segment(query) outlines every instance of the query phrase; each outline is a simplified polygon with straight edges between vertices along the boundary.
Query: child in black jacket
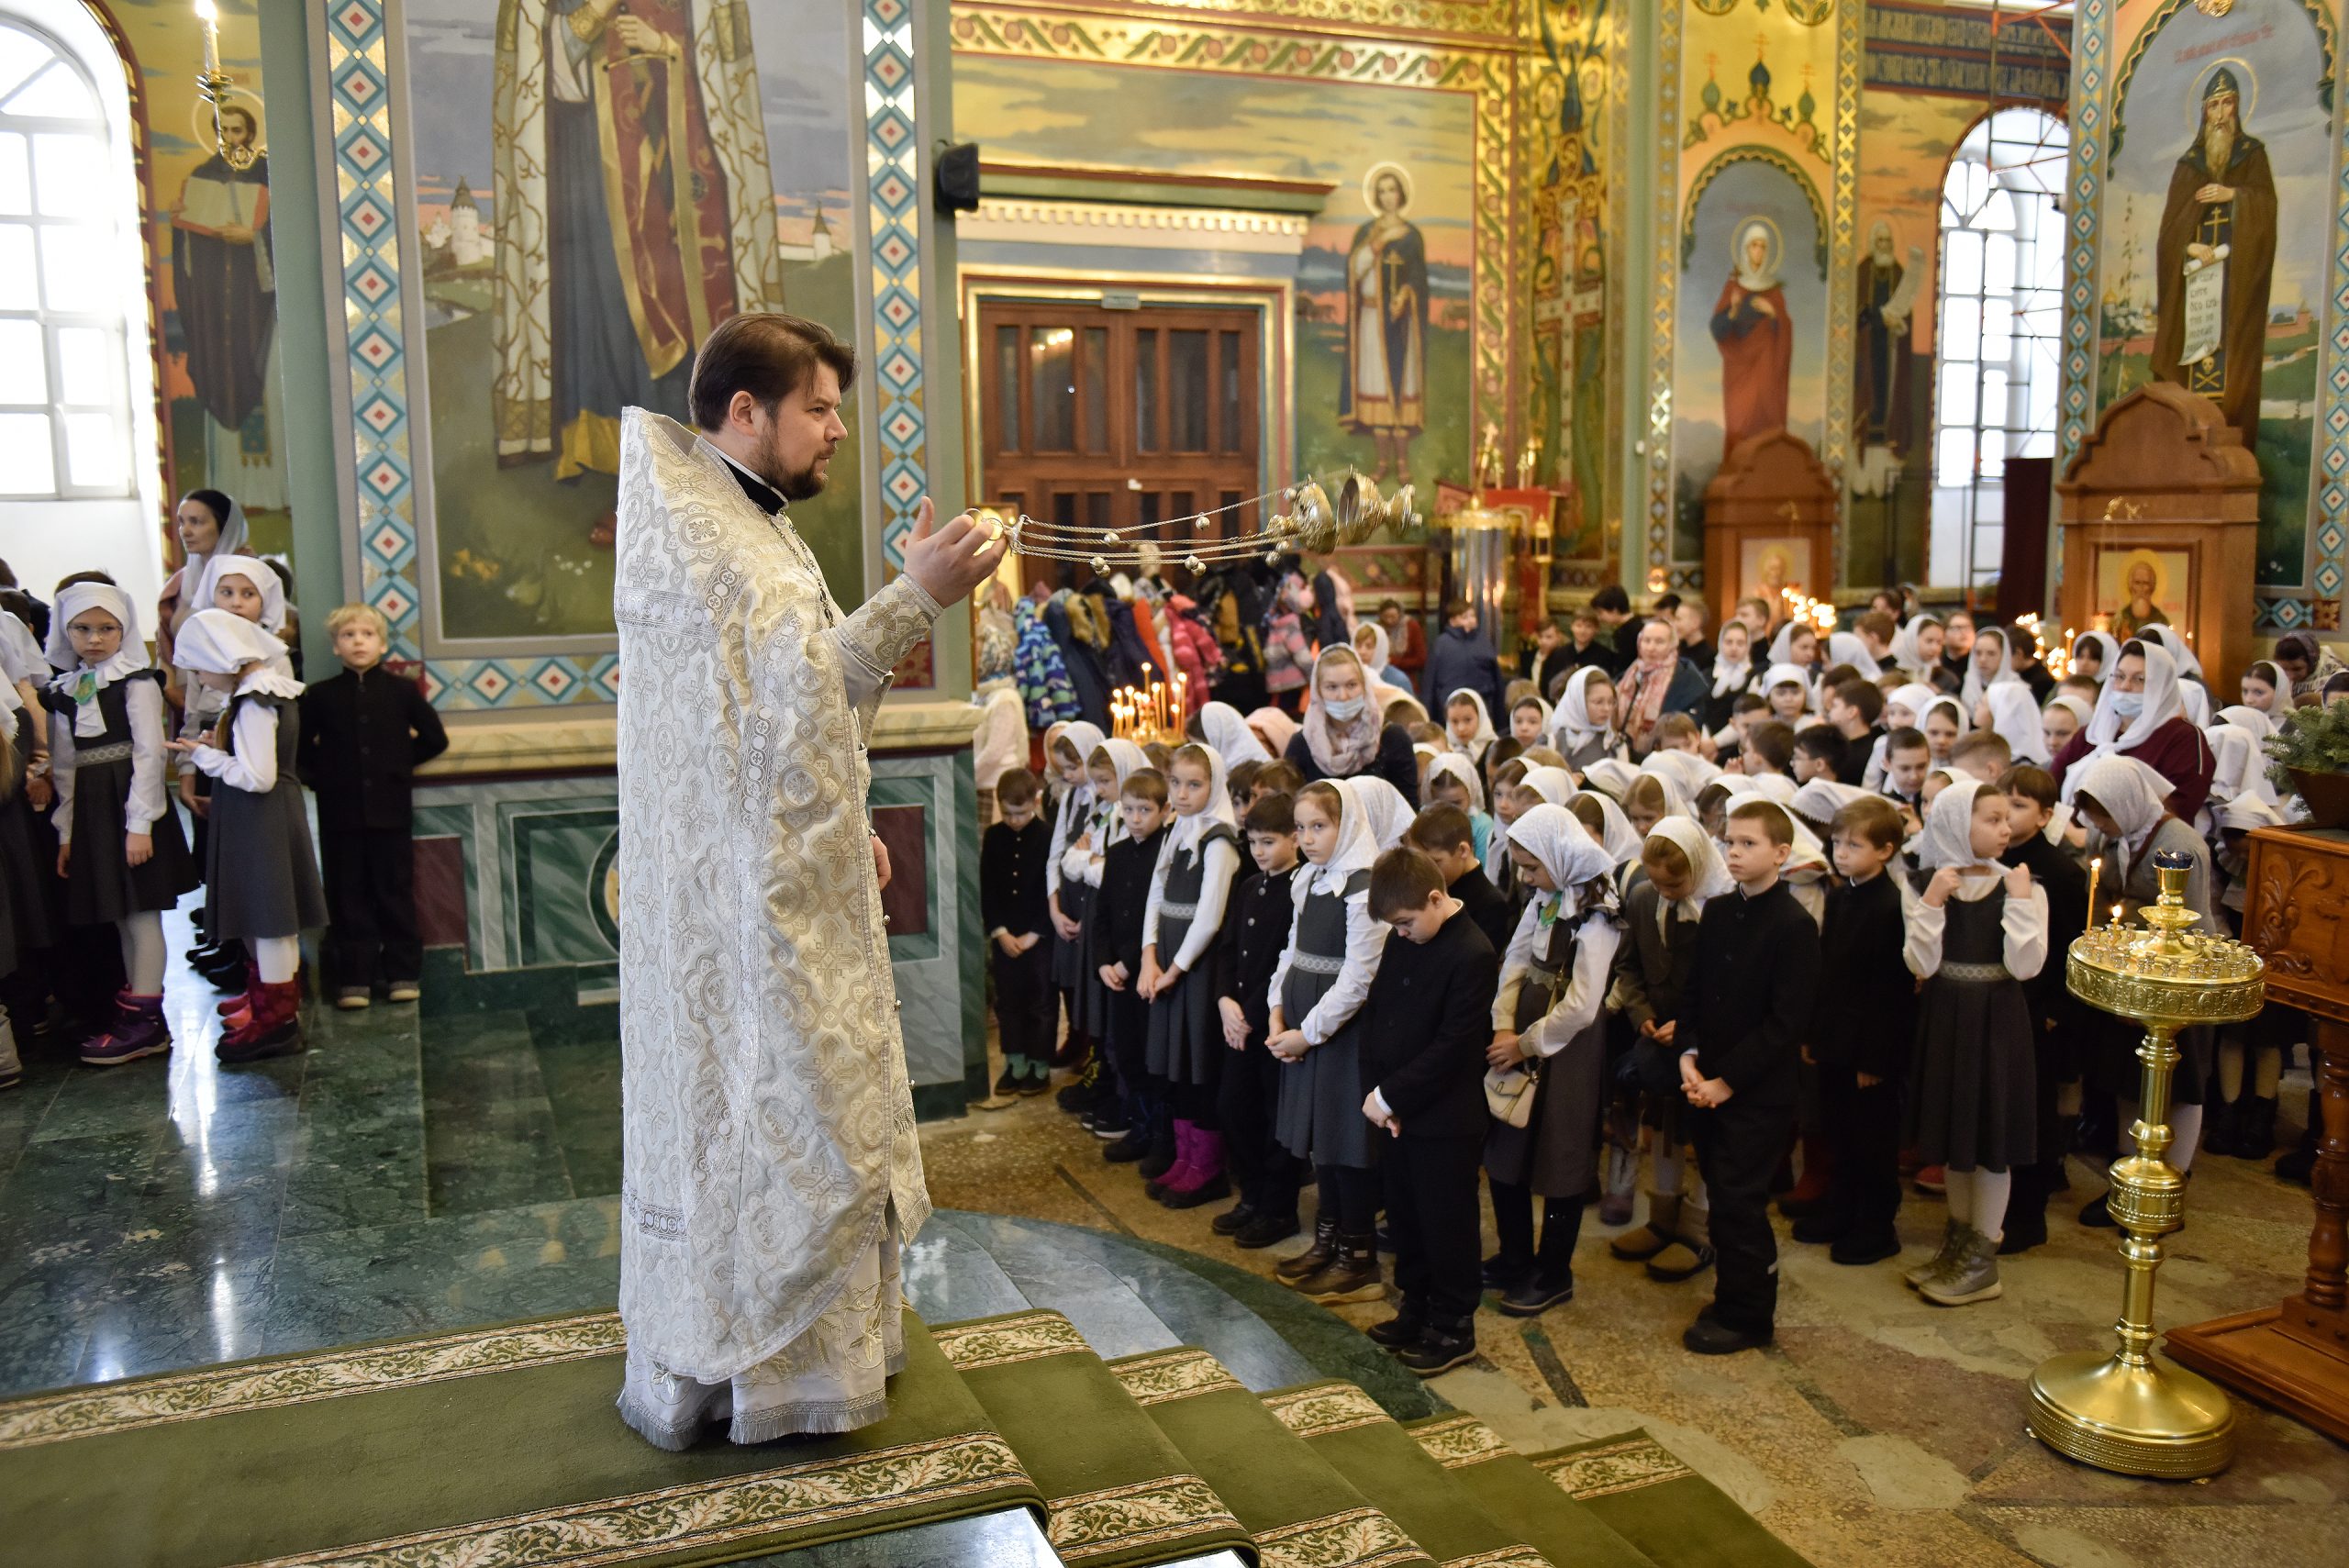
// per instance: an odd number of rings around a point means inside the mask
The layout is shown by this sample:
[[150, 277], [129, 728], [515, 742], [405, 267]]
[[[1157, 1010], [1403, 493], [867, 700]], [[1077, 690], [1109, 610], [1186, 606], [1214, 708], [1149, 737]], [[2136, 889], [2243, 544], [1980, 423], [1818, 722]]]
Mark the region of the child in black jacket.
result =
[[1241, 1195], [1240, 1203], [1216, 1217], [1211, 1228], [1244, 1250], [1259, 1250], [1297, 1234], [1302, 1167], [1278, 1140], [1275, 1129], [1281, 1064], [1268, 1051], [1270, 982], [1286, 948], [1294, 914], [1293, 884], [1298, 859], [1291, 795], [1273, 793], [1252, 802], [1242, 823], [1254, 868], [1233, 886], [1217, 954], [1218, 1005], [1227, 1046], [1239, 1054], [1227, 1063], [1219, 1086], [1218, 1112], [1224, 1130], [1227, 1161]]
[[1518, 914], [1487, 873], [1475, 850], [1473, 823], [1465, 811], [1455, 806], [1436, 804], [1420, 810], [1406, 834], [1408, 844], [1433, 862], [1446, 878], [1445, 893], [1462, 904], [1464, 916], [1481, 931], [1497, 953], [1507, 949]]
[[1141, 1161], [1152, 1154], [1156, 1126], [1166, 1119], [1146, 1072], [1147, 1006], [1139, 995], [1149, 891], [1168, 813], [1164, 777], [1153, 769], [1139, 768], [1126, 773], [1117, 803], [1123, 834], [1103, 852], [1098, 891], [1089, 919], [1093, 931], [1091, 952], [1106, 1002], [1106, 1049], [1130, 1116], [1128, 1131], [1104, 1151], [1105, 1158], [1118, 1164]]
[[1916, 985], [1900, 955], [1906, 931], [1898, 877], [1885, 874], [1898, 858], [1906, 830], [1898, 808], [1883, 796], [1865, 796], [1839, 810], [1832, 824], [1834, 859], [1843, 882], [1830, 890], [1821, 941], [1820, 1006], [1804, 1056], [1816, 1067], [1821, 1129], [1831, 1155], [1830, 1190], [1820, 1208], [1797, 1221], [1791, 1234], [1799, 1242], [1831, 1244], [1830, 1257], [1837, 1263], [1861, 1266], [1897, 1255], [1901, 1248], [1894, 1225], [1900, 1200], [1898, 1162], [1902, 1095], [1915, 1028]]
[[1041, 818], [1041, 782], [1026, 768], [1012, 768], [1000, 774], [995, 788], [1001, 818], [984, 834], [980, 867], [980, 896], [983, 925], [987, 933], [998, 1030], [1007, 1068], [994, 1089], [998, 1102], [1046, 1091], [1059, 1015], [1059, 996], [1052, 981], [1048, 892], [1045, 876], [1053, 830]]
[[1415, 1373], [1430, 1377], [1475, 1357], [1474, 1315], [1480, 1297], [1478, 1177], [1489, 1117], [1482, 1088], [1499, 957], [1447, 889], [1442, 872], [1424, 853], [1405, 847], [1385, 852], [1373, 866], [1369, 912], [1404, 940], [1388, 943], [1364, 1008], [1363, 1075], [1375, 1084], [1365, 1098], [1363, 1113], [1392, 1137], [1384, 1164], [1386, 1208], [1396, 1252], [1396, 1279], [1402, 1299], [1397, 1317], [1369, 1330]]
[[326, 622], [342, 673], [307, 686], [298, 699], [300, 732], [297, 772], [316, 795], [324, 887], [330, 923], [327, 956], [340, 1008], [367, 1007], [378, 983], [393, 1003], [417, 1000], [422, 957], [413, 893], [412, 784], [414, 770], [448, 749], [446, 731], [417, 683], [382, 668], [389, 626], [373, 606], [353, 603], [336, 608]]

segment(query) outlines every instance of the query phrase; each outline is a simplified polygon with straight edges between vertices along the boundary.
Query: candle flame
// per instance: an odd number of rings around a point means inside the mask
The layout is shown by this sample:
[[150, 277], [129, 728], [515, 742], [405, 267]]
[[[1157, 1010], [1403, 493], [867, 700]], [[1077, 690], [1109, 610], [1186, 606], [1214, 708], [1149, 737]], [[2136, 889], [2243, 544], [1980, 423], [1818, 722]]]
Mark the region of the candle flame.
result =
[[217, 10], [214, 0], [195, 0], [194, 10], [196, 17], [208, 25], [217, 21]]

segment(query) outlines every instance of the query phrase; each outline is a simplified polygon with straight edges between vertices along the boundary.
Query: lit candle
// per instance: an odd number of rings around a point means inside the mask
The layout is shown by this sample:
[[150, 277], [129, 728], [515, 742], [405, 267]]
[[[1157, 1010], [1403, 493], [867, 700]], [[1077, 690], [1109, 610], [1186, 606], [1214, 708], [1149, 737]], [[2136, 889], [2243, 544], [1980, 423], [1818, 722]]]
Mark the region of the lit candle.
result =
[[2112, 928], [2118, 929], [2120, 926], [2124, 906], [2121, 903], [2117, 903], [2110, 907], [2110, 917]]
[[218, 73], [217, 32], [217, 10], [214, 0], [195, 0], [194, 10], [202, 24], [204, 32], [204, 71], [207, 75]]

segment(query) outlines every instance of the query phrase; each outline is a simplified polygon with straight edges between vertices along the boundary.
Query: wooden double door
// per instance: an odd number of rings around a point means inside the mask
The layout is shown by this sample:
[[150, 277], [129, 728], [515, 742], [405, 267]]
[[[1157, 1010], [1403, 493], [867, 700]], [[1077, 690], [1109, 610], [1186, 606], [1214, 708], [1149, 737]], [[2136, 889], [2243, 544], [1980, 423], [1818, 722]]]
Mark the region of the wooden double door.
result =
[[[997, 507], [1097, 537], [1104, 530], [1137, 528], [1165, 544], [1170, 572], [1198, 533], [1193, 521], [1201, 511], [1212, 513], [1205, 537], [1219, 538], [1256, 529], [1261, 466], [1259, 316], [1249, 307], [1177, 306], [1113, 309], [1079, 302], [981, 302], [979, 364], [971, 368], [981, 387], [982, 484], [986, 499]], [[1059, 584], [1074, 564], [1031, 558], [1023, 560], [1023, 583]]]

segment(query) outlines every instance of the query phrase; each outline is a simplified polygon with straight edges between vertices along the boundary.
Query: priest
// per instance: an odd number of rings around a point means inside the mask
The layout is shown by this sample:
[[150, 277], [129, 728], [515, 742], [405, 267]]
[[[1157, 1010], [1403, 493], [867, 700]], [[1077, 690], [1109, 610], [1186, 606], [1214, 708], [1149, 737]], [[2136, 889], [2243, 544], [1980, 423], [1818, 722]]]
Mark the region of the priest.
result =
[[619, 636], [619, 969], [624, 1134], [619, 1307], [628, 1339], [621, 1415], [651, 1443], [678, 1450], [722, 1420], [734, 1442], [852, 1430], [885, 1415], [885, 1381], [903, 1362], [898, 1257], [929, 1212], [880, 904], [887, 857], [868, 827], [866, 740], [895, 665], [930, 631], [935, 617], [993, 573], [1006, 544], [966, 515], [936, 530], [927, 499], [905, 550], [905, 571], [850, 615], [837, 606], [786, 508], [820, 492], [844, 428], [839, 409], [856, 371], [852, 353], [818, 324], [752, 312], [720, 323], [701, 346], [687, 389], [695, 429], [634, 406], [622, 417], [615, 603]]

